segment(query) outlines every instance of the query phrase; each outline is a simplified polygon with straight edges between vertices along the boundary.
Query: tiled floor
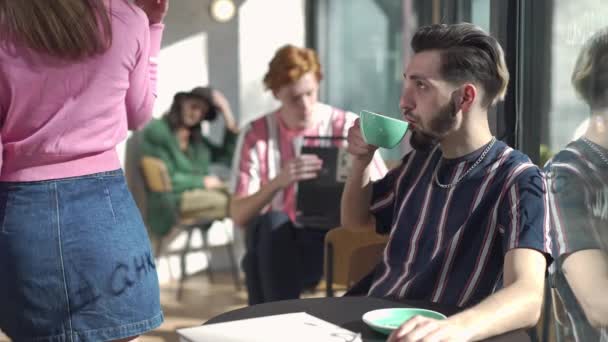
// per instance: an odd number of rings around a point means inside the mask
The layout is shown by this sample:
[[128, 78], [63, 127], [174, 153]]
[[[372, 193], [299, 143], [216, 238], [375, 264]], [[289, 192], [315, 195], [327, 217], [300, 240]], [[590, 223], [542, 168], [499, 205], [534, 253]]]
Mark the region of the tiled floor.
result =
[[168, 342], [179, 341], [175, 329], [199, 325], [212, 317], [224, 312], [245, 306], [247, 302], [246, 292], [243, 287], [237, 292], [229, 274], [215, 274], [214, 283], [210, 283], [205, 275], [198, 275], [188, 279], [185, 283], [183, 297], [180, 303], [176, 301], [175, 294], [176, 282], [161, 286], [161, 300], [165, 317], [165, 321], [161, 327], [141, 338], [142, 342]]

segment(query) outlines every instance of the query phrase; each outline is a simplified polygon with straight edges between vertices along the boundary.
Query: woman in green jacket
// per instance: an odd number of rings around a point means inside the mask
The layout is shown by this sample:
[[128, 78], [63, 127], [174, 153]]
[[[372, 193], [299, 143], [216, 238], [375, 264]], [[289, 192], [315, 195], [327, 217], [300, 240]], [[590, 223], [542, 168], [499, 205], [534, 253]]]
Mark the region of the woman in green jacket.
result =
[[[224, 190], [226, 185], [217, 176], [209, 174], [209, 166], [213, 163], [220, 163], [230, 167], [238, 130], [228, 102], [220, 92], [207, 87], [198, 87], [189, 92], [181, 92], [176, 94], [170, 109], [162, 118], [153, 120], [143, 131], [142, 144], [142, 155], [159, 158], [167, 167], [172, 183], [173, 193], [147, 192], [147, 223], [152, 232], [160, 236], [167, 235], [176, 222], [178, 213], [219, 220], [227, 215], [228, 196]], [[202, 135], [202, 121], [214, 121], [220, 113], [223, 117], [226, 129], [222, 146], [216, 146], [208, 139]]]

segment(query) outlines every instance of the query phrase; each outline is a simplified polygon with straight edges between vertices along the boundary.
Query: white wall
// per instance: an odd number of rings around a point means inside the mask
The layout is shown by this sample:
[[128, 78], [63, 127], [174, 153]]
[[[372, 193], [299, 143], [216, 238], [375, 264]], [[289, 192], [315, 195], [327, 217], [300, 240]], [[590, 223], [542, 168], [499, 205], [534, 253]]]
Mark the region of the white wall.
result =
[[[161, 50], [159, 57], [159, 68], [157, 92], [158, 97], [155, 103], [154, 112], [154, 117], [160, 117], [171, 105], [174, 94], [180, 91], [186, 91], [198, 86], [208, 84], [207, 40], [207, 36], [205, 32], [200, 32], [169, 45], [164, 46]], [[122, 166], [124, 166], [125, 150], [125, 142], [121, 142], [117, 147]], [[168, 26], [166, 30], [171, 30]]]
[[158, 97], [155, 105], [154, 116], [159, 117], [169, 108], [172, 102], [174, 94], [180, 91], [187, 91], [197, 86], [205, 85], [209, 83], [208, 79], [207, 42], [207, 35], [204, 31], [162, 48], [160, 53], [159, 64], [159, 70]]
[[[225, 24], [211, 23], [208, 14], [208, 1], [192, 0], [180, 0], [180, 3], [173, 4], [167, 17], [159, 65], [158, 97], [153, 115], [158, 118], [170, 105], [174, 93], [180, 90], [187, 90], [199, 85], [206, 85], [210, 83], [209, 74], [209, 34], [213, 34], [209, 28], [219, 25], [239, 25], [238, 41], [225, 41], [226, 46], [234, 45], [234, 49], [239, 55], [239, 98], [232, 101], [239, 101], [237, 116], [241, 125], [276, 108], [278, 104], [269, 91], [265, 91], [262, 81], [269, 62], [277, 49], [286, 44], [305, 46], [305, 0], [245, 0], [240, 7], [237, 19]], [[125, 143], [117, 146], [121, 162], [124, 166]]]
[[305, 46], [305, 0], [246, 0], [240, 9], [239, 35], [240, 53], [240, 77], [241, 125], [277, 107], [277, 103], [270, 92], [264, 90], [262, 81], [272, 57], [277, 49], [288, 43], [299, 46]]

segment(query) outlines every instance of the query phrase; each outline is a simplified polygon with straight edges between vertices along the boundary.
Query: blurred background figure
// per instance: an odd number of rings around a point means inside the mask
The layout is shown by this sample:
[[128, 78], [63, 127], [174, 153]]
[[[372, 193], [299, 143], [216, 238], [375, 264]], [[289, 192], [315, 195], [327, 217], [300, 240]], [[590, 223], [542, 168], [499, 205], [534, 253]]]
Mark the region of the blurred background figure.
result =
[[[177, 220], [176, 211], [183, 214], [193, 215], [199, 218], [203, 217], [212, 220], [225, 218], [227, 214], [228, 202], [227, 185], [216, 175], [211, 174], [210, 169], [211, 164], [218, 163], [229, 167], [233, 156], [238, 129], [230, 105], [222, 93], [209, 87], [198, 87], [188, 92], [176, 93], [170, 109], [162, 118], [153, 120], [143, 131], [142, 142], [142, 155], [160, 159], [167, 168], [172, 186], [172, 193], [147, 191], [147, 221], [153, 233], [162, 236], [169, 236], [180, 232], [171, 230]], [[219, 116], [223, 117], [225, 124], [224, 140], [222, 146], [217, 146], [201, 133], [203, 121], [215, 121]], [[171, 238], [165, 240], [171, 242]]]
[[546, 169], [550, 192], [550, 205], [554, 240], [553, 245], [555, 261], [552, 278], [555, 289], [553, 298], [559, 323], [562, 329], [561, 334], [570, 340], [583, 341], [608, 341], [606, 330], [608, 323], [608, 298], [604, 293], [608, 286], [608, 27], [598, 32], [584, 44], [576, 62], [571, 78], [572, 84], [576, 92], [588, 106], [590, 115], [587, 127], [582, 136], [569, 144], [548, 162]]
[[158, 327], [164, 320], [160, 305], [158, 278], [147, 234], [139, 212], [127, 188], [115, 146], [127, 136], [127, 129], [139, 129], [151, 118], [156, 95], [156, 58], [159, 53], [164, 26], [162, 22], [168, 9], [168, 0], [138, 0], [134, 3], [125, 0], [0, 1], [0, 219], [0, 329], [15, 341], [127, 340]]

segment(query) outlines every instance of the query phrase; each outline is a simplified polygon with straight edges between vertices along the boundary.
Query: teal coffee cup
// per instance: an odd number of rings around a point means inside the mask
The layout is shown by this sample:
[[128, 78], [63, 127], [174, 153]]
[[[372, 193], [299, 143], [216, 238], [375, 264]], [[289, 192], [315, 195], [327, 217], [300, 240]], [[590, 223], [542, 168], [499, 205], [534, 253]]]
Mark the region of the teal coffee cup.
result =
[[364, 140], [369, 144], [390, 149], [398, 145], [406, 134], [409, 124], [405, 121], [393, 118], [365, 110], [360, 111], [360, 127]]
[[411, 308], [389, 308], [387, 309], [380, 309], [371, 311], [364, 314], [362, 318], [367, 325], [374, 330], [384, 334], [389, 335], [401, 325], [417, 315], [439, 320], [445, 320], [446, 316], [438, 312], [423, 309]]

